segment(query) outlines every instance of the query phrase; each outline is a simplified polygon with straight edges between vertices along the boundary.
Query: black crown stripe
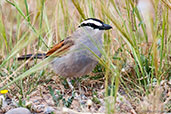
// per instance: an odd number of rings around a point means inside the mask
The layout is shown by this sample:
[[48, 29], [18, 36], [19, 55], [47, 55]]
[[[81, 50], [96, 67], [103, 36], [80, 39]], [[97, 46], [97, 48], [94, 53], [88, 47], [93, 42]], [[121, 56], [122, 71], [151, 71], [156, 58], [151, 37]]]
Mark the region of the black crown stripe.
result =
[[80, 27], [88, 26], [93, 28], [94, 29], [104, 30], [103, 26], [98, 26], [92, 23], [85, 23], [87, 24], [84, 23], [79, 26]]
[[100, 20], [95, 18], [87, 18], [89, 19], [85, 19], [85, 21], [88, 20], [93, 20], [101, 23], [102, 24], [104, 23]]

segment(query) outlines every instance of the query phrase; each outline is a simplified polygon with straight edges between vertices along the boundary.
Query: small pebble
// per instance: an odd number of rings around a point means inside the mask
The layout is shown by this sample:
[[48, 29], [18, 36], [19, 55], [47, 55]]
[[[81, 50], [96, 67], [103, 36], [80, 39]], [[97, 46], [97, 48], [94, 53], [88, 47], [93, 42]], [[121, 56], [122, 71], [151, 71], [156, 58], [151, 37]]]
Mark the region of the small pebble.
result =
[[91, 99], [88, 99], [86, 104], [88, 105], [86, 106], [92, 106], [93, 103]]
[[6, 114], [31, 114], [31, 113], [27, 108], [23, 108], [22, 107], [18, 108], [12, 109], [5, 113]]
[[50, 114], [55, 111], [53, 107], [46, 107], [44, 113], [45, 114]]
[[5, 99], [3, 95], [0, 95], [0, 106], [2, 107], [4, 105]]

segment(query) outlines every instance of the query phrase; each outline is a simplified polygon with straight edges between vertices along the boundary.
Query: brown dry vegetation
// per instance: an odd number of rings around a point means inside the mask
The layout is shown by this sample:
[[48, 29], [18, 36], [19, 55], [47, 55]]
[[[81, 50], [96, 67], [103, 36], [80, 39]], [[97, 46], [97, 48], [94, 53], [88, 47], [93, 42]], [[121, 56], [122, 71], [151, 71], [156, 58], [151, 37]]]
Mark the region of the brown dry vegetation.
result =
[[[44, 113], [47, 107], [54, 107], [54, 113], [71, 113], [75, 114], [90, 113], [129, 113], [133, 114], [168, 113], [171, 111], [170, 93], [171, 83], [171, 47], [171, 1], [167, 0], [92, 0], [8, 0], [1, 0], [0, 3], [0, 89], [8, 89], [9, 91], [4, 97], [6, 98], [5, 102], [10, 101], [5, 106], [0, 101], [0, 113], [3, 113], [7, 111], [11, 108], [20, 107], [26, 107], [36, 113]], [[91, 17], [98, 18], [109, 24], [114, 28], [110, 31], [104, 33], [104, 47], [103, 56], [100, 60], [100, 64], [89, 75], [72, 80], [76, 90], [74, 94], [66, 84], [66, 80], [61, 76], [56, 76], [48, 65], [47, 66], [49, 60], [24, 61], [20, 62], [15, 59], [20, 55], [30, 53], [45, 52], [58, 42], [73, 33], [83, 19]], [[82, 96], [79, 90], [77, 82], [80, 83], [84, 95]], [[141, 8], [141, 11], [137, 9], [137, 7]]]

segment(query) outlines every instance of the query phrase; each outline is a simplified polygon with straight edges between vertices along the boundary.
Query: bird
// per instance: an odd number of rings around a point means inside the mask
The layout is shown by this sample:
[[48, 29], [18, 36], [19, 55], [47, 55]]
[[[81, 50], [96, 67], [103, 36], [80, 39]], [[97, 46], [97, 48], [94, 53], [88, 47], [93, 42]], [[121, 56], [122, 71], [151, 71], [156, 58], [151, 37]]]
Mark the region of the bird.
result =
[[[83, 20], [76, 30], [69, 36], [55, 45], [46, 53], [29, 54], [18, 57], [18, 60], [35, 59], [42, 59], [48, 57], [52, 55], [55, 56], [51, 63], [50, 63], [53, 70], [56, 74], [62, 76], [66, 78], [76, 77], [80, 77], [85, 75], [91, 72], [95, 67], [98, 63], [98, 59], [94, 56], [96, 55], [99, 57], [103, 56], [102, 55], [100, 50], [103, 48], [103, 41], [102, 36], [105, 30], [113, 29], [111, 25], [106, 24], [99, 19], [95, 18], [88, 18], [84, 20]], [[69, 85], [73, 90], [73, 87], [69, 81], [68, 79], [67, 81]]]

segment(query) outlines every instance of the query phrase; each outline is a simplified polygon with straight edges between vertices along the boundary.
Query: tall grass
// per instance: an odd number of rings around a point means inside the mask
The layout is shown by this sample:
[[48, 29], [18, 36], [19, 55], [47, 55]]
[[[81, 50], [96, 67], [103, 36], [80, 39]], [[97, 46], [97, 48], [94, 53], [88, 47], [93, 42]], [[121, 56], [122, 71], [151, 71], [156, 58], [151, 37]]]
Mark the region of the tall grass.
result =
[[[35, 60], [35, 65], [28, 70], [20, 63], [15, 59], [17, 54], [44, 52], [51, 48], [52, 45], [70, 35], [77, 27], [81, 21], [89, 17], [93, 17], [98, 18], [113, 26], [113, 31], [105, 32], [104, 37], [104, 50], [101, 50], [103, 57], [99, 59], [101, 65], [105, 67], [105, 93], [107, 113], [111, 113], [115, 112], [114, 104], [115, 104], [119, 87], [122, 87], [129, 97], [137, 95], [148, 95], [153, 88], [153, 84], [159, 84], [163, 80], [169, 80], [171, 73], [170, 69], [171, 67], [170, 60], [171, 48], [170, 50], [171, 42], [171, 27], [170, 29], [171, 22], [170, 7], [169, 3], [163, 0], [162, 1], [156, 0], [151, 0], [152, 6], [151, 8], [153, 15], [150, 14], [148, 19], [138, 9], [138, 2], [131, 0], [124, 0], [121, 2], [117, 0], [100, 1], [92, 0], [71, 0], [73, 1], [62, 0], [44, 1], [46, 0], [28, 1], [6, 0], [1, 2], [0, 11], [0, 49], [3, 60], [0, 60], [0, 71], [1, 89], [10, 88], [11, 85], [14, 84], [23, 91], [25, 91], [23, 86], [27, 86], [23, 79], [30, 79], [29, 76], [31, 76], [32, 80], [37, 79], [40, 75], [38, 70], [46, 66], [51, 58], [48, 58], [38, 63]], [[114, 98], [113, 103], [109, 102], [111, 98]], [[49, 72], [46, 68], [42, 71]], [[38, 84], [33, 86], [34, 90]], [[134, 72], [127, 71], [127, 68]], [[27, 64], [28, 60], [24, 63]], [[46, 74], [42, 75], [46, 77]]]

